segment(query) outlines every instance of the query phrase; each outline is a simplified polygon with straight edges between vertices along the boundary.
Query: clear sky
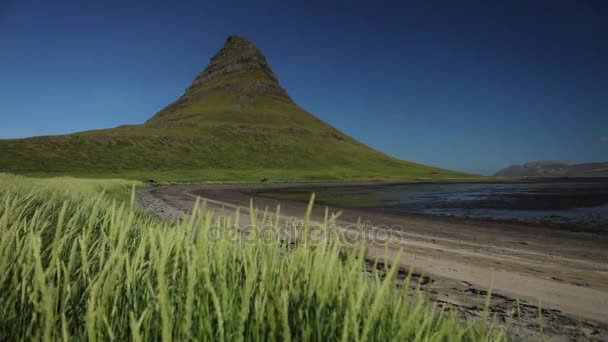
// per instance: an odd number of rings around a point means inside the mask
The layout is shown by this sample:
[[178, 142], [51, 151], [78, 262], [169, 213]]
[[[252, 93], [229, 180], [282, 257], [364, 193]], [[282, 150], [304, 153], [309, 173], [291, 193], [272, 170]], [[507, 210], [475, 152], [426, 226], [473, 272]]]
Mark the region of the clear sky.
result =
[[0, 139], [57, 134], [143, 122], [179, 96], [223, 44], [228, 35], [235, 33], [248, 37], [264, 52], [281, 82], [296, 103], [359, 140], [396, 157], [470, 172], [491, 173], [510, 164], [539, 160], [588, 161], [608, 161], [608, 2], [603, 0], [495, 1], [344, 1], [332, 3], [325, 1], [174, 1], [0, 0]]

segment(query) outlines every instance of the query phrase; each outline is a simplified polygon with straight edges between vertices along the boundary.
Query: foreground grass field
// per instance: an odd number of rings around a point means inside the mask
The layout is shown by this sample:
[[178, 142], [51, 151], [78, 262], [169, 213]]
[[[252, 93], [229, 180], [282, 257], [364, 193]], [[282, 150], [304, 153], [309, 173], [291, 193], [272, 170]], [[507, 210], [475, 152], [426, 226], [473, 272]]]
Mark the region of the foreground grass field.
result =
[[127, 340], [140, 341], [163, 340], [307, 340], [382, 341], [391, 340], [440, 341], [472, 341], [505, 339], [501, 332], [478, 322], [462, 322], [450, 313], [428, 304], [420, 293], [395, 286], [395, 268], [385, 276], [365, 274], [361, 251], [341, 254], [337, 243], [307, 244], [290, 249], [281, 247], [278, 239], [241, 238], [231, 229], [237, 216], [230, 219], [214, 216], [212, 212], [199, 208], [192, 217], [181, 223], [172, 225], [144, 215], [133, 209], [125, 194], [134, 183], [120, 180], [36, 179], [0, 174], [0, 340]]

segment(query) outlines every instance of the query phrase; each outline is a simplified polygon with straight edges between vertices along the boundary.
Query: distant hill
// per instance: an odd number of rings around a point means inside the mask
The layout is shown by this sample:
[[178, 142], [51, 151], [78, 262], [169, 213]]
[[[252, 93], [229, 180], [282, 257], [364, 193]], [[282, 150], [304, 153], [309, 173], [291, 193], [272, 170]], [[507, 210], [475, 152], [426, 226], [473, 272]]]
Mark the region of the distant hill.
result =
[[43, 175], [113, 176], [131, 178], [157, 178], [161, 180], [196, 181], [211, 180], [255, 180], [265, 176], [272, 180], [405, 178], [426, 177], [434, 178], [465, 177], [469, 175], [396, 159], [373, 149], [359, 142], [299, 107], [281, 86], [261, 51], [248, 40], [236, 35], [228, 38], [223, 46], [203, 72], [197, 76], [182, 96], [143, 124], [125, 126], [58, 136], [48, 136], [8, 140], [0, 140], [0, 172], [7, 172]]
[[572, 164], [570, 163], [545, 161], [543, 162], [533, 162], [522, 165], [516, 165], [505, 168], [496, 173], [496, 176], [513, 178], [536, 177], [542, 178], [577, 177], [608, 177], [608, 162]]

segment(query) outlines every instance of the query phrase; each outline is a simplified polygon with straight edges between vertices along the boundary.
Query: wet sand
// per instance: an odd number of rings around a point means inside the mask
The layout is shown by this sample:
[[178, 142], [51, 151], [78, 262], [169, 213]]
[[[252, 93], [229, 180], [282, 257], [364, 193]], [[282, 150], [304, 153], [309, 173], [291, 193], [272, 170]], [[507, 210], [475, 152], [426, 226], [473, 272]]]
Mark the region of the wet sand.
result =
[[[593, 338], [608, 339], [608, 236], [595, 232], [577, 232], [549, 227], [450, 218], [413, 215], [398, 215], [370, 210], [333, 208], [328, 212], [342, 212], [337, 223], [346, 231], [368, 232], [391, 238], [370, 240], [368, 244], [369, 259], [392, 260], [402, 250], [400, 264], [406, 270], [412, 267], [419, 276], [425, 275], [429, 277], [428, 285], [434, 301], [454, 306], [465, 316], [480, 316], [487, 294], [484, 289], [492, 288], [490, 311], [515, 334], [522, 338], [536, 339], [541, 324], [546, 335], [552, 339]], [[253, 199], [256, 207], [272, 211], [281, 203], [281, 219], [301, 218], [305, 210], [305, 203], [259, 197], [255, 192], [259, 190], [306, 186], [312, 188], [333, 186], [374, 185], [379, 182], [362, 183], [284, 184], [233, 184], [179, 185], [139, 190], [138, 199], [141, 206], [166, 219], [175, 220], [193, 207], [196, 197], [204, 198], [218, 210], [231, 214], [237, 207], [242, 214], [248, 214], [249, 201]], [[317, 206], [313, 211], [313, 221], [324, 221], [325, 207]], [[543, 318], [542, 323], [539, 319], [539, 300]], [[366, 225], [354, 225], [361, 221]], [[522, 317], [516, 319], [519, 312]]]

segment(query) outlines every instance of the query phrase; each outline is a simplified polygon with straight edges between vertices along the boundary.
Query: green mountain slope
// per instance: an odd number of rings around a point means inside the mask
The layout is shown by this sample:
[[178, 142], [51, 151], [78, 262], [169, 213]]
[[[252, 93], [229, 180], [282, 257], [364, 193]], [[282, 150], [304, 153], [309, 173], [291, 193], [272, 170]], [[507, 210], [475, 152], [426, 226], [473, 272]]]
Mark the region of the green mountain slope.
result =
[[49, 136], [10, 140], [0, 140], [0, 171], [38, 175], [61, 174], [92, 176], [117, 176], [131, 178], [154, 177], [164, 180], [189, 181], [214, 180], [255, 180], [261, 176], [275, 180], [318, 179], [347, 179], [438, 177], [464, 177], [468, 175], [395, 159], [360, 143], [297, 106], [280, 85], [262, 53], [250, 41], [238, 36], [231, 36], [206, 69], [197, 77], [182, 96], [143, 124], [57, 136]]

